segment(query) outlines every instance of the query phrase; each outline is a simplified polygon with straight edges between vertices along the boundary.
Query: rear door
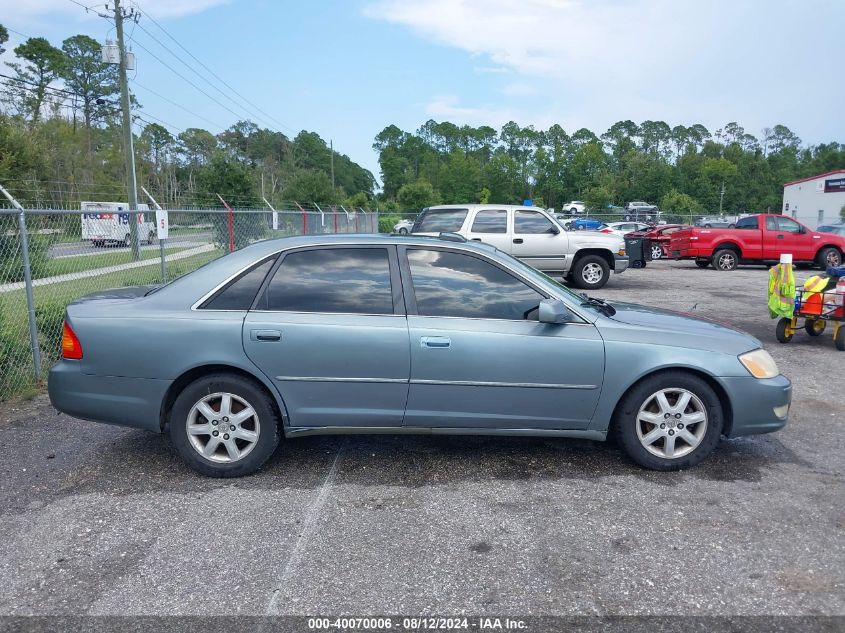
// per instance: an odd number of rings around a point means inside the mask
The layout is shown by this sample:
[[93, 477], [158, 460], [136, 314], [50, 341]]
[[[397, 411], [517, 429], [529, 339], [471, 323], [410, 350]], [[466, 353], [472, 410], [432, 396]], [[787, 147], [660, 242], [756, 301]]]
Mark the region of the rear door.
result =
[[470, 241], [481, 241], [490, 244], [507, 253], [512, 253], [512, 241], [510, 235], [512, 229], [507, 209], [490, 208], [477, 210], [470, 217], [467, 236]]
[[394, 246], [339, 246], [311, 247], [284, 252], [276, 268], [265, 282], [253, 308], [244, 321], [242, 340], [247, 355], [278, 387], [287, 408], [291, 427], [397, 427], [402, 424], [410, 370], [408, 332]]
[[511, 254], [539, 270], [555, 272], [567, 270], [566, 259], [566, 254], [569, 250], [568, 243], [569, 238], [560, 227], [539, 210], [526, 209], [511, 209], [512, 219], [512, 241]]

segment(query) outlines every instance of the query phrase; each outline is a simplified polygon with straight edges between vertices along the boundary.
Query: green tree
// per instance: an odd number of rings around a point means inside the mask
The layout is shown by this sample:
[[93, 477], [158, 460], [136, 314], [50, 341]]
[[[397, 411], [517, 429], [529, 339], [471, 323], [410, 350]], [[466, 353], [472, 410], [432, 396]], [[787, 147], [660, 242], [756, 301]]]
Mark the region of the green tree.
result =
[[430, 183], [424, 179], [420, 179], [415, 182], [406, 184], [400, 188], [397, 196], [397, 200], [402, 210], [419, 210], [435, 204], [439, 204], [441, 199]]
[[75, 93], [71, 103], [75, 112], [78, 107], [82, 112], [86, 135], [88, 158], [92, 156], [92, 140], [91, 129], [93, 121], [106, 117], [116, 110], [116, 105], [105, 103], [98, 104], [98, 100], [108, 100], [119, 93], [117, 65], [102, 63], [101, 58], [101, 47], [97, 41], [86, 35], [77, 35], [63, 40], [62, 51], [65, 57], [60, 74], [68, 89]]
[[840, 217], [844, 223], [845, 221], [845, 206], [844, 204], [840, 210]]
[[0, 55], [2, 55], [6, 50], [3, 45], [9, 40], [8, 31], [4, 25], [0, 24]]
[[14, 49], [16, 56], [21, 59], [23, 63], [18, 62], [7, 64], [15, 71], [15, 77], [18, 87], [13, 90], [19, 110], [28, 116], [33, 125], [37, 123], [41, 116], [41, 111], [46, 99], [47, 88], [63, 71], [65, 63], [65, 57], [61, 50], [54, 47], [43, 37], [31, 38]]
[[672, 189], [660, 199], [660, 209], [664, 214], [678, 216], [678, 218], [688, 223], [692, 223], [692, 216], [702, 213], [701, 205], [692, 197], [675, 189]]
[[336, 190], [332, 190], [330, 176], [324, 172], [314, 169], [307, 169], [299, 172], [292, 177], [283, 191], [284, 199], [304, 203], [332, 204], [340, 202], [341, 197]]
[[588, 209], [599, 213], [606, 212], [608, 206], [612, 204], [614, 200], [614, 196], [612, 191], [607, 186], [591, 186], [584, 197], [584, 201]]

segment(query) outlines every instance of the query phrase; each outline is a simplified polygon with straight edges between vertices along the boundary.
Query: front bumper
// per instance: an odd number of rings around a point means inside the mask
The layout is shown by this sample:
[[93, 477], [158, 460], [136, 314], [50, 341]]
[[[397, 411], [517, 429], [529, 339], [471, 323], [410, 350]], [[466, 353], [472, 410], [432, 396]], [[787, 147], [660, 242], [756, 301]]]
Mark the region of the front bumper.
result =
[[614, 263], [614, 272], [618, 274], [623, 272], [628, 269], [629, 265], [629, 258], [627, 255], [623, 256], [618, 255], [614, 255], [615, 262]]
[[100, 422], [160, 432], [161, 428], [160, 420], [161, 406], [171, 381], [110, 376], [101, 376], [82, 373], [78, 361], [61, 360], [50, 369], [48, 380], [48, 391], [51, 403], [57, 410], [78, 418]]
[[735, 437], [773, 432], [783, 428], [788, 420], [788, 412], [792, 397], [792, 388], [791, 381], [782, 375], [769, 379], [758, 379], [750, 376], [721, 378], [719, 380], [726, 392], [730, 403], [732, 423], [727, 437]]

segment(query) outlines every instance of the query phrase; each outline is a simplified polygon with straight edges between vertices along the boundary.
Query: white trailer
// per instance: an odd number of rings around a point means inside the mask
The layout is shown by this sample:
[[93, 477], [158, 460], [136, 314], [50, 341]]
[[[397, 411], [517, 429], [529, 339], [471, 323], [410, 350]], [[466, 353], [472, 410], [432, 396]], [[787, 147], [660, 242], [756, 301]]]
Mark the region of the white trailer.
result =
[[[103, 246], [107, 244], [119, 244], [130, 246], [129, 206], [125, 203], [109, 202], [81, 202], [82, 240], [91, 242], [95, 246]], [[145, 204], [139, 204], [137, 217], [138, 229], [138, 238], [141, 242], [150, 244], [156, 241], [156, 229], [153, 215], [149, 213], [149, 207]]]

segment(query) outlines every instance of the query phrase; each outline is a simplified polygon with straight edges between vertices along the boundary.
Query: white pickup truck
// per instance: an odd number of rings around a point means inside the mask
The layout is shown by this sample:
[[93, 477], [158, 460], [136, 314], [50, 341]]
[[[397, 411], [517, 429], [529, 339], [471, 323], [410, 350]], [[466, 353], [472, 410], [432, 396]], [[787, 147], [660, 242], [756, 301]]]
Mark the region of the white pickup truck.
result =
[[457, 233], [469, 240], [485, 242], [552, 276], [562, 276], [579, 288], [592, 290], [603, 287], [608, 281], [611, 269], [618, 274], [627, 269], [629, 263], [623, 237], [591, 231], [567, 232], [545, 209], [513, 205], [467, 204], [437, 206], [424, 209], [417, 218], [412, 229], [412, 234], [435, 235], [442, 233]]

